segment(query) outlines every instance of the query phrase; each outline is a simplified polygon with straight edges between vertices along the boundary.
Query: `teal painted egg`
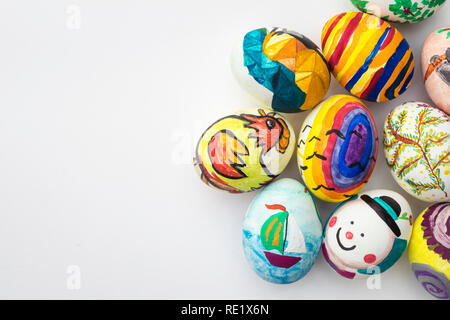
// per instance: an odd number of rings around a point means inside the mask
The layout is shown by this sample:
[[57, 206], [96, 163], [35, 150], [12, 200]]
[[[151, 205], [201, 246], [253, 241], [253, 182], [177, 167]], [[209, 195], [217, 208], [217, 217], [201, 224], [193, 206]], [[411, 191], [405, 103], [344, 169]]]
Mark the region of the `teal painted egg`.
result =
[[234, 49], [231, 59], [231, 65], [233, 73], [241, 86], [264, 106], [269, 107], [276, 111], [289, 113], [298, 112], [310, 109], [317, 105], [324, 97], [329, 87], [330, 81], [330, 73], [325, 59], [317, 45], [300, 33], [279, 28], [261, 28], [246, 33]]
[[322, 224], [314, 200], [306, 188], [295, 179], [285, 178], [274, 182], [262, 190], [253, 200], [248, 210], [242, 227], [243, 235], [243, 246], [245, 255], [252, 269], [263, 279], [270, 282], [283, 284], [295, 282], [305, 276], [310, 270], [314, 264], [318, 254], [322, 240]]

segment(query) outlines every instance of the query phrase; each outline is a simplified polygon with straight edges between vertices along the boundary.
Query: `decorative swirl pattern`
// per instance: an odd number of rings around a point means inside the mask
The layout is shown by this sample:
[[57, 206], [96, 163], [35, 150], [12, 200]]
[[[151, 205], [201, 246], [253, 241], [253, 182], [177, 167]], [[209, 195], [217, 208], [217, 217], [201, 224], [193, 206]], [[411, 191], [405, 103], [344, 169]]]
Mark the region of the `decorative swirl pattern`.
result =
[[413, 263], [412, 267], [415, 276], [427, 292], [434, 296], [435, 298], [444, 299], [450, 299], [449, 291], [449, 287], [450, 281], [443, 274], [436, 271], [428, 265], [417, 263]]
[[450, 259], [450, 203], [439, 203], [429, 207], [423, 215], [423, 220], [421, 225], [423, 229], [425, 239], [427, 239], [427, 245], [436, 253], [440, 255], [443, 259], [448, 260]]

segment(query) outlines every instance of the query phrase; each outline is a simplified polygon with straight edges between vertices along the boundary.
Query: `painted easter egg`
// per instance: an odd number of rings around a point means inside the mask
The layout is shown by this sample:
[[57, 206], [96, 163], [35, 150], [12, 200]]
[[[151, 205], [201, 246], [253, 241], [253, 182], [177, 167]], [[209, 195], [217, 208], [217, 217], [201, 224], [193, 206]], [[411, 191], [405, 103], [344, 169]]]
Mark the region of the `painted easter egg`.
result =
[[260, 101], [264, 105], [270, 107], [276, 111], [290, 113], [311, 109], [320, 102], [327, 92], [330, 81], [330, 74], [326, 61], [318, 47], [306, 37], [298, 33], [278, 28], [262, 28], [248, 32], [234, 49], [232, 54], [231, 63], [232, 71], [243, 88]]
[[359, 99], [348, 95], [336, 95], [327, 99], [312, 111], [305, 119], [300, 132], [297, 147], [297, 157], [299, 169], [303, 179], [309, 190], [320, 199], [331, 202], [339, 202], [347, 199], [361, 190], [367, 182], [374, 170], [378, 148], [378, 137], [375, 122], [369, 110]]
[[378, 102], [383, 102], [396, 98], [406, 90], [412, 80], [414, 69], [414, 58], [409, 45], [406, 40], [395, 27], [377, 17], [360, 12], [339, 13], [328, 21], [322, 31], [322, 49], [331, 70], [337, 81], [352, 94], [363, 99]]
[[424, 201], [443, 201], [450, 200], [450, 117], [440, 110], [427, 104], [419, 102], [407, 102], [395, 108], [388, 114], [384, 126], [384, 138], [383, 143], [385, 156], [393, 177], [404, 190], [413, 196]]
[[245, 255], [252, 269], [263, 279], [275, 283], [291, 283], [298, 280], [306, 275], [314, 264], [319, 251], [322, 240], [322, 224], [314, 201], [305, 187], [295, 179], [285, 178], [272, 183], [257, 194], [247, 211], [243, 225], [243, 246]]
[[424, 42], [422, 48], [422, 70], [426, 91], [436, 106], [448, 114], [450, 114], [450, 27], [443, 27], [437, 29], [430, 33]]
[[390, 22], [407, 23], [414, 23], [419, 22], [433, 15], [444, 4], [446, 0], [390, 0], [351, 0], [352, 3], [360, 10], [367, 13], [372, 14]]
[[291, 158], [295, 144], [295, 135], [292, 127], [284, 117], [270, 110], [261, 108], [245, 109], [233, 114], [221, 118], [208, 127], [199, 140], [195, 150], [194, 165], [203, 182], [214, 188], [234, 193], [246, 192], [258, 189], [268, 184], [282, 172]]
[[450, 299], [450, 202], [442, 202], [432, 205], [424, 210], [415, 221], [408, 250], [410, 261], [414, 274], [425, 290], [435, 297], [441, 299]]
[[396, 192], [380, 189], [361, 193], [340, 204], [331, 214], [324, 228], [324, 241], [322, 245], [322, 249], [325, 259], [336, 272], [342, 276], [351, 279], [366, 277], [370, 275], [382, 273], [391, 267], [401, 256], [405, 250], [411, 235], [413, 220], [410, 207], [405, 198]]

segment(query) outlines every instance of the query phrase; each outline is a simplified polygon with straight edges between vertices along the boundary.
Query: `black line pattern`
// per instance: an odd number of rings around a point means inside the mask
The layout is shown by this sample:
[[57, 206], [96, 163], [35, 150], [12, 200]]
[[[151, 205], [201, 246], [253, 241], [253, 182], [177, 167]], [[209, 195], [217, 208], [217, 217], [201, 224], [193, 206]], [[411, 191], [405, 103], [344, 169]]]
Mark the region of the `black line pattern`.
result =
[[313, 128], [309, 125], [306, 125], [304, 129], [303, 128], [302, 133], [309, 127], [309, 128]]
[[324, 161], [328, 160], [327, 159], [325, 156], [318, 154], [315, 152], [310, 156], [305, 159], [308, 160], [314, 157], [314, 156]]
[[323, 188], [327, 190], [332, 191], [336, 189], [334, 188], [329, 188], [321, 184], [315, 188], [312, 189], [316, 191], [319, 190], [321, 188]]
[[343, 133], [336, 129], [332, 129], [328, 131], [327, 130], [326, 135], [334, 134], [333, 133], [337, 135], [339, 138], [344, 139], [345, 139], [345, 137]]
[[361, 165], [359, 161], [354, 163], [353, 163], [348, 166], [350, 168], [354, 168], [352, 167], [358, 166], [361, 171], [365, 170], [364, 169], [362, 165]]
[[354, 130], [349, 134], [353, 134], [357, 136], [361, 139], [362, 137], [362, 135], [358, 132]]

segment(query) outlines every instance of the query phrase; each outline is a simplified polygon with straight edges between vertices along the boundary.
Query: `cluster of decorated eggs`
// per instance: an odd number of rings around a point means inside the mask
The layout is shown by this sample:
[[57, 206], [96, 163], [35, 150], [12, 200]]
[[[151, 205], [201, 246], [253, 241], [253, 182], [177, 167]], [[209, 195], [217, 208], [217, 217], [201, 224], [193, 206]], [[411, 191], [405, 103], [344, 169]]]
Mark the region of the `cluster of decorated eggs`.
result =
[[[438, 108], [419, 102], [402, 103], [388, 114], [384, 123], [382, 140], [385, 157], [394, 179], [408, 193], [424, 201], [440, 201], [425, 210], [413, 224], [413, 213], [406, 199], [398, 193], [388, 190], [361, 191], [370, 178], [377, 161], [379, 139], [374, 118], [361, 99], [376, 102], [388, 101], [400, 96], [410, 85], [414, 71], [414, 58], [409, 44], [396, 28], [387, 22], [418, 22], [432, 15], [445, 1], [411, 1], [411, 8], [399, 1], [351, 1], [361, 12], [349, 12], [338, 14], [326, 22], [321, 34], [321, 49], [304, 35], [281, 28], [261, 28], [246, 33], [232, 52], [231, 66], [238, 83], [259, 101], [262, 107], [240, 110], [220, 118], [205, 130], [195, 148], [194, 165], [203, 182], [213, 188], [234, 193], [248, 192], [263, 188], [248, 208], [242, 227], [243, 247], [249, 264], [261, 278], [274, 283], [291, 283], [305, 276], [312, 267], [321, 248], [325, 259], [338, 274], [352, 280], [388, 270], [401, 256], [409, 245], [409, 254], [414, 274], [428, 292], [439, 298], [449, 298], [450, 264], [450, 86], [450, 26], [432, 32], [425, 41], [422, 50], [422, 71], [426, 90]], [[287, 178], [272, 182], [286, 167], [295, 149], [297, 154], [298, 167], [305, 186], [296, 180]], [[312, 195], [326, 202], [340, 202], [323, 227]], [[306, 117], [296, 139], [293, 127], [281, 113], [292, 113], [312, 109]], [[330, 73], [351, 95], [331, 95], [324, 100], [330, 84]]]

